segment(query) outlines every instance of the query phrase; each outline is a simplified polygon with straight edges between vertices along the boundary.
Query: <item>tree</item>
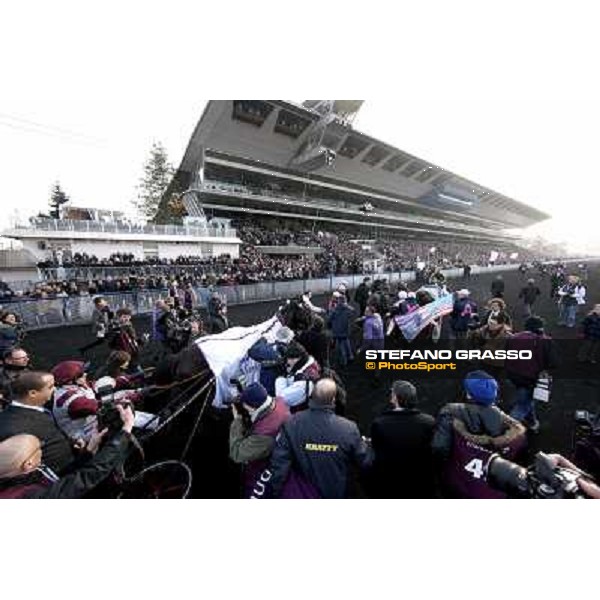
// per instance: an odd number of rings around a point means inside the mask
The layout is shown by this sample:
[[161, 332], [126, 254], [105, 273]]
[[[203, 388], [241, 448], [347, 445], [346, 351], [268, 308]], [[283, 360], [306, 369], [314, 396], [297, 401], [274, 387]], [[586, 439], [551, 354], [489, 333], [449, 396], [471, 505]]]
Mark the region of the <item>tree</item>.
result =
[[168, 161], [167, 154], [165, 149], [162, 144], [154, 142], [152, 146], [149, 157], [143, 167], [143, 174], [137, 187], [137, 199], [133, 203], [139, 214], [150, 220], [154, 219], [157, 213], [161, 199], [169, 184], [174, 172], [172, 165]]
[[58, 219], [60, 218], [60, 206], [70, 201], [70, 199], [61, 188], [59, 183], [57, 182], [52, 189], [51, 196], [49, 203], [51, 209], [49, 214], [51, 218]]

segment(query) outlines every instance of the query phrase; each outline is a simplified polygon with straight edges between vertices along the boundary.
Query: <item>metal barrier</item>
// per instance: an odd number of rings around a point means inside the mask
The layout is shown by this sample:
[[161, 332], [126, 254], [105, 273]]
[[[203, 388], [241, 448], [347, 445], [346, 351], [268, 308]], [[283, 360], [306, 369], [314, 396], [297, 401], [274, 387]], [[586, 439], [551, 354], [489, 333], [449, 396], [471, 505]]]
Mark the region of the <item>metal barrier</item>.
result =
[[[310, 291], [314, 294], [324, 294], [332, 292], [343, 282], [351, 289], [355, 289], [367, 277], [386, 277], [390, 283], [415, 280], [415, 271], [389, 273], [348, 275], [314, 279], [257, 283], [253, 284], [207, 288], [203, 287], [195, 288], [199, 308], [206, 308], [212, 291], [218, 292], [230, 305], [247, 304], [292, 297]], [[4, 308], [18, 313], [28, 329], [37, 329], [90, 322], [93, 310], [93, 297], [88, 295], [51, 299], [22, 299], [4, 304]], [[128, 307], [136, 314], [150, 314], [158, 299], [167, 297], [169, 291], [165, 290], [148, 290], [125, 293], [102, 293], [113, 310], [123, 307]], [[519, 269], [517, 265], [500, 265], [491, 267], [472, 267], [472, 275], [506, 271]], [[452, 268], [442, 271], [448, 279], [462, 277], [463, 269]], [[577, 259], [569, 262], [590, 262], [594, 259]]]

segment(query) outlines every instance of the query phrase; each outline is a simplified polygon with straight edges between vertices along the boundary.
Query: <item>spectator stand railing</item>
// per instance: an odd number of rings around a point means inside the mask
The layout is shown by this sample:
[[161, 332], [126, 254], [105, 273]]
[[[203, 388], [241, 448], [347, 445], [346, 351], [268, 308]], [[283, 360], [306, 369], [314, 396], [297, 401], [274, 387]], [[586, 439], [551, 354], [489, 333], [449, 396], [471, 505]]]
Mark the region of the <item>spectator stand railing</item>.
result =
[[[245, 285], [236, 285], [220, 287], [195, 287], [199, 309], [206, 309], [210, 294], [215, 291], [225, 298], [229, 306], [267, 301], [285, 299], [310, 291], [316, 295], [330, 293], [343, 283], [350, 289], [355, 289], [366, 277], [386, 277], [391, 284], [400, 281], [415, 281], [415, 273], [412, 271], [378, 274], [364, 274], [348, 275], [302, 280], [265, 282]], [[93, 312], [93, 296], [83, 295], [50, 299], [20, 299], [5, 303], [4, 307], [19, 314], [28, 330], [33, 330], [68, 325], [89, 323]], [[123, 293], [102, 293], [113, 310], [123, 307], [129, 307], [135, 315], [145, 315], [151, 313], [157, 300], [168, 296], [168, 290], [146, 290]], [[473, 267], [472, 274], [517, 270], [517, 265], [499, 265], [492, 267]], [[447, 278], [462, 277], [463, 270], [454, 268], [443, 271]]]

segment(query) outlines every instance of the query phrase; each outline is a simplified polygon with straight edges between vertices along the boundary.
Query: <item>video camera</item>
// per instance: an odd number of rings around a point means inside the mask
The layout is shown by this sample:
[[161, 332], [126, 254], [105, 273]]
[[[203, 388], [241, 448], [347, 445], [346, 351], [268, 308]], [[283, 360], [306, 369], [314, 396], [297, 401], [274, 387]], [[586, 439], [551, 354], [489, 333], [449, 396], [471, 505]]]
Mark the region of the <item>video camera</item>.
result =
[[573, 455], [576, 463], [592, 475], [596, 479], [600, 478], [600, 413], [594, 413], [584, 410], [576, 410], [574, 417], [575, 425], [573, 435]]
[[[103, 431], [104, 429], [108, 429], [108, 436], [110, 437], [116, 434], [123, 426], [123, 421], [115, 403], [111, 401], [102, 401], [96, 413], [97, 419], [97, 425], [98, 431]], [[132, 404], [128, 402], [120, 402], [119, 404], [124, 408], [131, 407], [133, 411]]]
[[576, 480], [583, 473], [560, 467], [555, 467], [549, 456], [539, 451], [535, 457], [534, 464], [526, 469], [495, 454], [491, 456], [485, 468], [485, 474], [488, 484], [493, 488], [504, 492], [511, 498], [565, 499], [588, 497], [581, 492]]
[[576, 410], [574, 416], [576, 432], [576, 437], [588, 437], [597, 431], [600, 434], [600, 414], [595, 414], [585, 410]]

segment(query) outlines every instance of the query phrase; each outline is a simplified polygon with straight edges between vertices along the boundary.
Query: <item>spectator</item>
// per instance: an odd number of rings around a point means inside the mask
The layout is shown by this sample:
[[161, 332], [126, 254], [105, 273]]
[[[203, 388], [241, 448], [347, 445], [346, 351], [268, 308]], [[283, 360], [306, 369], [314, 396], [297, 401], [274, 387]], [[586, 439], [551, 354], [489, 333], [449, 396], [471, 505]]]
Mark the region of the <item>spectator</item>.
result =
[[111, 328], [108, 334], [108, 346], [113, 350], [118, 350], [126, 352], [130, 355], [130, 371], [140, 371], [139, 356], [142, 341], [138, 336], [136, 331], [132, 323], [132, 311], [128, 308], [121, 308], [116, 312], [117, 321]]
[[18, 320], [16, 314], [12, 312], [2, 312], [0, 315], [0, 355], [3, 355], [7, 351], [17, 346], [19, 343], [20, 336], [18, 326]]
[[321, 317], [315, 316], [310, 328], [301, 332], [298, 336], [298, 341], [316, 361], [320, 365], [324, 367], [329, 365], [328, 351], [329, 349], [329, 341], [325, 331], [325, 322]]
[[574, 328], [576, 323], [578, 305], [585, 303], [586, 288], [580, 282], [578, 277], [572, 275], [568, 277], [567, 283], [558, 289], [559, 303], [559, 318], [558, 325], [565, 325], [570, 328]]
[[249, 423], [245, 424], [243, 418], [234, 405], [232, 407], [234, 418], [230, 426], [229, 441], [229, 457], [236, 463], [243, 465], [244, 496], [248, 498], [254, 494], [262, 495], [262, 490], [257, 489], [260, 475], [268, 466], [276, 438], [282, 426], [290, 417], [289, 409], [283, 399], [271, 397], [260, 383], [253, 383], [246, 388], [240, 396], [239, 400], [249, 414]]
[[198, 303], [197, 295], [195, 291], [191, 282], [187, 282], [185, 286], [183, 294], [183, 305], [184, 309], [190, 313], [194, 310]]
[[502, 316], [503, 321], [508, 327], [512, 327], [512, 320], [507, 310], [505, 301], [501, 298], [491, 298], [486, 305], [486, 311], [481, 322], [483, 325], [489, 321], [492, 318], [496, 319], [500, 316]]
[[8, 404], [11, 399], [13, 394], [12, 387], [13, 382], [23, 373], [30, 370], [30, 359], [28, 353], [22, 348], [15, 347], [6, 351], [3, 356], [3, 361], [0, 367], [0, 408], [2, 404]]
[[359, 305], [360, 315], [364, 315], [370, 293], [370, 281], [371, 281], [369, 277], [365, 277], [362, 283], [360, 283], [355, 292], [354, 298], [358, 305]]
[[102, 297], [97, 297], [93, 299], [94, 306], [94, 310], [92, 314], [92, 330], [95, 340], [80, 349], [82, 354], [91, 349], [100, 345], [104, 344], [111, 322], [113, 318], [113, 314], [108, 305], [107, 301]]
[[359, 351], [360, 352], [370, 349], [380, 350], [384, 349], [384, 327], [382, 318], [376, 311], [375, 307], [368, 305], [365, 310], [365, 316], [360, 319], [363, 325], [363, 338], [362, 345]]
[[[495, 316], [490, 316], [483, 326], [469, 333], [469, 338], [475, 348], [485, 351], [490, 351], [494, 353], [499, 350], [505, 350], [507, 341], [512, 334], [510, 327], [507, 325], [504, 314], [500, 313]], [[504, 377], [505, 359], [486, 358], [482, 360], [482, 369], [490, 375], [500, 384]]]
[[502, 274], [498, 274], [492, 282], [491, 287], [491, 296], [494, 298], [503, 298], [504, 296], [505, 285]]
[[541, 292], [535, 284], [535, 279], [529, 279], [526, 286], [522, 288], [520, 292], [518, 297], [523, 300], [523, 310], [524, 318], [528, 318], [532, 316], [533, 312], [533, 306]]
[[457, 292], [455, 301], [453, 306], [453, 310], [450, 316], [450, 325], [455, 339], [466, 339], [469, 328], [477, 322], [478, 316], [477, 311], [478, 311], [476, 303], [469, 298], [470, 291], [466, 289], [462, 289]]
[[534, 316], [528, 318], [525, 323], [525, 331], [516, 334], [507, 340], [506, 350], [530, 350], [532, 354], [532, 360], [506, 359], [506, 375], [516, 388], [516, 402], [510, 414], [514, 418], [520, 421], [533, 433], [537, 433], [540, 427], [535, 408], [535, 401], [533, 397], [534, 389], [541, 373], [554, 368], [558, 365], [558, 361], [555, 348], [551, 338], [544, 333], [544, 321], [540, 317]]
[[293, 468], [321, 498], [344, 498], [348, 496], [349, 488], [350, 466], [355, 465], [364, 469], [370, 465], [372, 458], [372, 453], [362, 438], [356, 424], [342, 417], [335, 415], [334, 408], [336, 393], [336, 383], [330, 379], [322, 379], [317, 383], [309, 405], [309, 409], [293, 416], [282, 428], [281, 433], [277, 438], [271, 461], [272, 476], [270, 482], [271, 492], [274, 497], [279, 497]]
[[578, 360], [581, 362], [589, 362], [593, 364], [597, 362], [598, 351], [600, 348], [600, 304], [596, 304], [584, 319], [582, 324], [583, 334], [583, 339], [578, 354]]
[[216, 314], [210, 317], [209, 323], [212, 334], [216, 334], [221, 333], [225, 331], [229, 328], [229, 322], [227, 316], [227, 306], [221, 303], [216, 309]]
[[88, 445], [87, 450], [95, 456], [72, 473], [59, 478], [53, 471], [41, 462], [47, 451], [42, 440], [31, 434], [18, 434], [0, 442], [0, 498], [23, 498], [52, 499], [56, 498], [71, 499], [80, 498], [92, 490], [108, 477], [114, 471], [122, 467], [129, 453], [130, 439], [134, 419], [131, 409], [117, 406], [123, 422], [123, 428], [103, 444], [102, 448], [98, 451], [102, 437], [106, 435], [107, 430], [95, 435]]
[[341, 295], [338, 298], [338, 302], [328, 318], [328, 325], [332, 332], [332, 336], [334, 340], [337, 359], [340, 365], [344, 367], [347, 363], [353, 359], [351, 343], [349, 339], [351, 319], [353, 309], [346, 302], [345, 296]]
[[25, 433], [33, 435], [41, 440], [43, 444], [43, 462], [60, 475], [75, 459], [74, 449], [72, 443], [56, 425], [50, 412], [43, 407], [51, 401], [55, 387], [53, 374], [48, 373], [32, 371], [22, 374], [13, 384], [13, 399], [9, 407], [0, 413], [0, 442], [17, 434]]
[[434, 476], [431, 449], [431, 444], [435, 421], [431, 415], [420, 412], [417, 407], [417, 389], [407, 381], [398, 380], [393, 383], [390, 399], [390, 408], [374, 420], [371, 427], [371, 442], [374, 454], [373, 466], [369, 475], [370, 495], [375, 498], [434, 498]]

